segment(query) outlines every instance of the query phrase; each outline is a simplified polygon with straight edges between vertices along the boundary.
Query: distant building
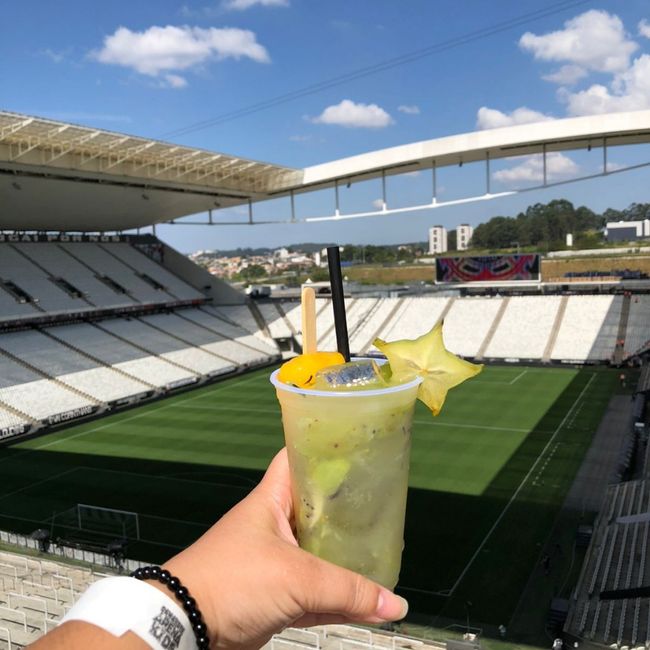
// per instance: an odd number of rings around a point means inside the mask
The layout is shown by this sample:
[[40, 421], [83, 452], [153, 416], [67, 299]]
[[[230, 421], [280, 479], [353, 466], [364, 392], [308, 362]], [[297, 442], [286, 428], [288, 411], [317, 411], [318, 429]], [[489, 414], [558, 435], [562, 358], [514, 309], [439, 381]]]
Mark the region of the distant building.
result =
[[429, 229], [429, 254], [435, 254], [444, 253], [448, 251], [447, 234], [447, 230], [442, 226], [438, 225]]
[[468, 249], [473, 233], [473, 227], [467, 224], [462, 224], [456, 228], [457, 244], [456, 248], [460, 251]]
[[650, 237], [650, 220], [646, 219], [641, 221], [629, 221], [607, 222], [605, 230], [605, 236], [608, 242], [621, 241], [632, 241], [638, 239]]

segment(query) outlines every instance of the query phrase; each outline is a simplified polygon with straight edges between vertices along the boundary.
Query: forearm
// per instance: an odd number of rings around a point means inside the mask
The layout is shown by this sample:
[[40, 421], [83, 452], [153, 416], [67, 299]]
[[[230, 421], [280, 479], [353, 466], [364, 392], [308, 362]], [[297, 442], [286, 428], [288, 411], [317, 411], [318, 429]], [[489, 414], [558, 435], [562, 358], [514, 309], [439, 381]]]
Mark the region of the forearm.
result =
[[33, 644], [29, 646], [29, 650], [86, 650], [90, 647], [94, 650], [145, 650], [150, 647], [135, 634], [129, 631], [120, 637], [114, 636], [108, 632], [94, 625], [78, 621], [69, 621], [56, 628]]

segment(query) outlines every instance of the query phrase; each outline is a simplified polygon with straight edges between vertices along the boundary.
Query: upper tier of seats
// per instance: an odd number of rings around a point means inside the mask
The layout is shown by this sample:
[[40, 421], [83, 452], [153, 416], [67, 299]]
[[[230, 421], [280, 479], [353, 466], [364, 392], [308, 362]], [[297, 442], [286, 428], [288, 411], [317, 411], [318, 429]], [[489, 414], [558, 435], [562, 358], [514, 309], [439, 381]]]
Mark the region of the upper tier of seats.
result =
[[121, 308], [156, 303], [170, 303], [203, 299], [205, 296], [127, 242], [95, 243], [71, 243], [43, 242], [39, 243], [0, 243], [0, 322], [34, 316], [72, 312], [89, 312], [99, 309]]

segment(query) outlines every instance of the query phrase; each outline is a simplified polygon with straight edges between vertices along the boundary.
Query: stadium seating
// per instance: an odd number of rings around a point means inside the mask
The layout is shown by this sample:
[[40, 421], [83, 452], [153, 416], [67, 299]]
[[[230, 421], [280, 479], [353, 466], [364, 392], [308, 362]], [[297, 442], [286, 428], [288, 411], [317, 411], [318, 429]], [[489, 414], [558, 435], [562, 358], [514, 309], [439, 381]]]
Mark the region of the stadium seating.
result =
[[56, 313], [73, 310], [78, 311], [89, 310], [93, 307], [81, 297], [73, 297], [53, 282], [48, 273], [37, 265], [27, 257], [19, 252], [23, 248], [19, 245], [0, 244], [0, 277], [5, 283], [10, 282], [25, 293], [29, 299], [34, 312], [47, 312]]
[[625, 338], [625, 352], [626, 356], [634, 354], [646, 344], [650, 338], [650, 296], [645, 295], [631, 296], [629, 313]]
[[124, 293], [117, 293], [104, 283], [97, 279], [96, 275], [59, 245], [55, 243], [28, 243], [20, 245], [18, 249], [52, 276], [64, 279], [81, 292], [90, 305], [101, 307], [111, 307], [130, 306], [138, 302]]
[[450, 303], [450, 299], [445, 297], [440, 298], [434, 297], [424, 297], [420, 298], [403, 298], [404, 307], [399, 313], [399, 317], [393, 318], [379, 335], [382, 339], [390, 340], [408, 338], [415, 338], [427, 332], [440, 318]]
[[633, 588], [650, 584], [650, 564], [648, 560], [648, 541], [650, 534], [650, 522], [647, 517], [650, 506], [650, 482], [646, 479], [615, 484], [609, 487], [605, 501], [594, 527], [594, 532], [578, 583], [571, 598], [569, 614], [565, 628], [570, 634], [613, 647], [647, 647], [650, 640], [650, 599], [646, 597], [608, 600], [598, 598], [602, 591]]
[[561, 300], [561, 296], [522, 296], [510, 298], [497, 329], [487, 348], [484, 356], [488, 358], [498, 358], [541, 359], [550, 336]]
[[376, 336], [386, 328], [387, 321], [398, 307], [400, 303], [400, 299], [394, 298], [383, 298], [376, 301], [372, 308], [362, 321], [358, 322], [350, 334], [350, 345], [351, 349], [359, 353], [364, 353], [370, 350], [374, 350], [372, 344]]
[[270, 334], [274, 339], [279, 338], [288, 338], [293, 336], [293, 331], [289, 326], [286, 319], [282, 315], [277, 307], [275, 302], [271, 303], [259, 303], [258, 308], [262, 315], [269, 329]]
[[175, 313], [186, 319], [194, 322], [226, 339], [231, 339], [239, 344], [242, 349], [235, 352], [233, 358], [240, 358], [242, 363], [249, 363], [253, 361], [265, 360], [277, 354], [277, 349], [271, 342], [267, 343], [249, 332], [222, 319], [209, 312], [207, 307], [199, 309], [190, 309], [180, 310]]
[[166, 302], [175, 299], [163, 289], [155, 289], [142, 279], [128, 266], [103, 247], [98, 244], [86, 243], [65, 243], [60, 245], [63, 249], [81, 262], [97, 275], [110, 278], [114, 282], [125, 290], [135, 300], [142, 303]]
[[445, 318], [444, 338], [446, 347], [451, 351], [462, 356], [473, 357], [477, 355], [489, 331], [501, 305], [502, 298], [469, 298], [460, 300], [455, 300]]
[[140, 320], [162, 330], [181, 340], [192, 344], [214, 356], [218, 357], [219, 365], [224, 371], [233, 370], [238, 365], [244, 365], [252, 359], [258, 359], [259, 355], [252, 356], [250, 349], [232, 340], [224, 338], [206, 328], [183, 317], [184, 310], [174, 314], [160, 314], [144, 317]]
[[101, 243], [72, 243], [43, 242], [39, 243], [0, 243], [0, 322], [45, 314], [60, 314], [68, 312], [91, 312], [99, 308], [104, 309], [131, 307], [143, 304], [205, 300], [205, 296], [127, 242]]
[[563, 359], [581, 361], [609, 360], [613, 355], [616, 345], [622, 305], [622, 296], [596, 295], [586, 295], [568, 297], [566, 310], [551, 355], [551, 359]]
[[23, 648], [35, 641], [46, 632], [54, 628], [79, 596], [90, 584], [104, 575], [83, 568], [49, 560], [43, 560], [8, 552], [0, 552], [0, 649], [10, 648], [9, 643], [12, 649]]
[[[198, 375], [211, 375], [226, 372], [234, 367], [233, 363], [225, 360], [173, 335], [153, 324], [152, 320], [128, 319], [111, 319], [101, 322], [101, 328], [139, 347]], [[171, 315], [159, 315], [163, 318]]]
[[157, 388], [164, 388], [172, 386], [178, 382], [194, 381], [198, 378], [195, 373], [168, 362], [158, 356], [150, 354], [126, 341], [116, 337], [101, 328], [101, 322], [96, 325], [88, 324], [80, 324], [57, 326], [47, 330], [51, 335], [84, 352], [92, 355], [103, 363], [123, 372], [144, 383]]
[[274, 345], [269, 335], [261, 329], [254, 317], [250, 307], [247, 305], [220, 305], [217, 307], [205, 306], [205, 311], [235, 325], [239, 326], [255, 336], [267, 344]]
[[179, 300], [191, 300], [205, 298], [198, 291], [171, 273], [162, 266], [139, 251], [136, 247], [126, 243], [117, 242], [100, 244], [106, 251], [118, 258], [135, 272], [144, 275], [163, 286], [166, 293]]
[[[333, 624], [313, 627], [307, 629], [297, 628], [288, 628], [277, 634], [264, 646], [264, 650], [345, 650], [444, 650], [448, 647], [446, 643], [425, 639], [418, 639], [379, 629], [371, 629], [350, 625]], [[462, 644], [469, 650], [477, 646], [470, 643]]]
[[111, 402], [146, 392], [149, 387], [133, 379], [104, 366], [84, 354], [80, 353], [42, 333], [34, 330], [5, 333], [0, 335], [0, 348], [10, 352], [28, 366], [78, 391], [83, 394], [101, 402]]

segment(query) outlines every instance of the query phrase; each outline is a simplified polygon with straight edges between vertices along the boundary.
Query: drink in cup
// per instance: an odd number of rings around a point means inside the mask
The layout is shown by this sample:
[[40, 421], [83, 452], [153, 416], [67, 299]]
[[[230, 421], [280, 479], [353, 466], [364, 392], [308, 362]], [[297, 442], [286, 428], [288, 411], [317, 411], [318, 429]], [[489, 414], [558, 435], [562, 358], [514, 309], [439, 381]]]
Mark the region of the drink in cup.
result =
[[322, 558], [360, 573], [391, 589], [397, 584], [401, 560], [408, 480], [412, 417], [421, 377], [416, 377], [402, 384], [367, 390], [368, 386], [359, 386], [352, 390], [319, 390], [299, 388], [280, 381], [276, 370], [271, 377], [280, 403], [291, 472], [298, 540], [301, 547]]
[[360, 360], [345, 364], [343, 354], [328, 352], [310, 352], [294, 357], [271, 375], [280, 404], [291, 475], [298, 541], [302, 548], [322, 558], [355, 571], [391, 589], [396, 585], [400, 568], [408, 481], [411, 423], [416, 398], [422, 401], [435, 417], [440, 412], [448, 391], [479, 372], [483, 367], [458, 358], [444, 348], [441, 322], [418, 339], [387, 342], [377, 338], [373, 344], [387, 357], [381, 370], [373, 360]]

